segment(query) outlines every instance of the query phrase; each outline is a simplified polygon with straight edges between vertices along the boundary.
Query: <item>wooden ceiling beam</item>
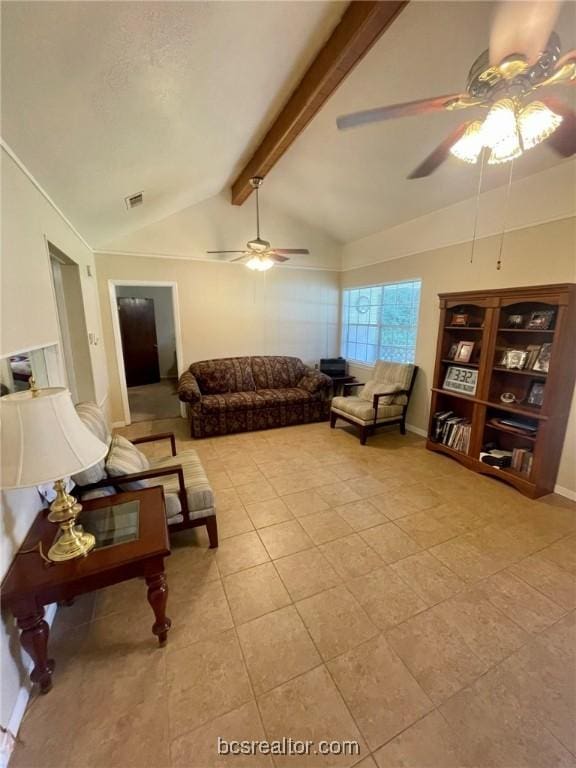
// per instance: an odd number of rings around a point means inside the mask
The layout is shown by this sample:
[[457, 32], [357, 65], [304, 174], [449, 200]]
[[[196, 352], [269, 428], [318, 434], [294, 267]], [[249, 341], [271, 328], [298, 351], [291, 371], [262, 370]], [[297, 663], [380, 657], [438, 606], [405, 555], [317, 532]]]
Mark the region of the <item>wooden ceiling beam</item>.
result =
[[332, 34], [309, 67], [298, 85], [250, 159], [232, 184], [232, 204], [241, 205], [253, 191], [249, 182], [253, 176], [265, 177], [318, 112], [330, 96], [375, 43], [408, 3], [408, 0], [388, 0], [382, 1], [352, 0]]

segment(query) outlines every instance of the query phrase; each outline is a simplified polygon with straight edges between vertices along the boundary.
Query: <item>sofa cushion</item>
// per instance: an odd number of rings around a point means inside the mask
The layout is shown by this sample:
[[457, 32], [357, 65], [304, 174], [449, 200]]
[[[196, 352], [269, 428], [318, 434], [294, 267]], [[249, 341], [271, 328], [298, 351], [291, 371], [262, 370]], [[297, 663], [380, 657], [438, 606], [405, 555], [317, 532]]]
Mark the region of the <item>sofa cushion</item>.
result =
[[[145, 471], [151, 467], [146, 456], [140, 451], [128, 440], [120, 435], [114, 435], [108, 456], [106, 458], [106, 474], [111, 478]], [[126, 491], [137, 490], [148, 487], [150, 483], [146, 480], [141, 480], [119, 484], [121, 490]]]
[[[373, 423], [374, 419], [374, 409], [371, 403], [359, 397], [352, 396], [346, 397], [333, 397], [331, 408], [337, 413], [341, 413], [353, 419], [359, 423]], [[387, 419], [396, 418], [402, 415], [403, 409], [402, 405], [391, 404], [379, 406], [377, 417], [378, 421]]]
[[293, 388], [271, 389], [263, 389], [257, 390], [256, 394], [261, 398], [262, 407], [267, 407], [284, 404], [293, 404], [307, 402], [312, 399], [312, 394], [303, 388], [291, 387]]
[[256, 390], [268, 389], [289, 388], [296, 387], [298, 383], [306, 373], [307, 369], [299, 358], [283, 356], [257, 356], [250, 358], [254, 382]]
[[[171, 467], [177, 465], [181, 465], [183, 469], [189, 510], [191, 519], [215, 514], [214, 507], [214, 495], [203, 467], [197, 454], [193, 449], [174, 456], [151, 460], [152, 469]], [[180, 499], [178, 494], [179, 488], [178, 477], [174, 475], [150, 480], [151, 485], [163, 485], [165, 492], [166, 512], [169, 523], [182, 512]]]
[[249, 392], [234, 392], [223, 394], [205, 395], [201, 401], [201, 409], [202, 413], [211, 414], [225, 412], [249, 410], [263, 406], [261, 399], [256, 392], [251, 391]]
[[256, 390], [249, 357], [236, 357], [202, 361], [194, 363], [190, 366], [190, 371], [194, 376], [203, 395], [211, 395], [228, 393], [252, 391]]

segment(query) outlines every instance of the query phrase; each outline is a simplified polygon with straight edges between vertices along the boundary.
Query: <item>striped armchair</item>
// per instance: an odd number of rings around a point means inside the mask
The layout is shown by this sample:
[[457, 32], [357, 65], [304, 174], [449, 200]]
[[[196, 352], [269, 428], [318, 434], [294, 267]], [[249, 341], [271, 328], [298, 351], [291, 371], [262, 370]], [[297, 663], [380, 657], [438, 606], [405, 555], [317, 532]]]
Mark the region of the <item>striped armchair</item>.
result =
[[[359, 427], [361, 445], [365, 444], [369, 435], [373, 433], [377, 427], [399, 424], [401, 433], [405, 435], [405, 422], [407, 409], [417, 373], [418, 367], [410, 364], [403, 364], [384, 361], [378, 361], [374, 369], [373, 378], [364, 384], [359, 382], [344, 385], [344, 395], [332, 399], [330, 418], [330, 427], [334, 428], [338, 418]], [[357, 396], [348, 396], [353, 387], [362, 387]]]
[[[96, 403], [81, 403], [76, 407], [79, 417], [93, 433], [109, 446], [108, 454], [101, 463], [72, 478], [78, 487], [78, 496], [83, 500], [156, 485], [163, 485], [168, 529], [171, 532], [206, 525], [211, 549], [218, 546], [218, 534], [213, 491], [197, 454], [193, 449], [177, 453], [174, 433], [164, 433], [137, 438], [130, 441], [119, 435], [111, 435], [104, 415]], [[149, 459], [137, 449], [135, 445], [162, 440], [170, 441], [171, 456]]]

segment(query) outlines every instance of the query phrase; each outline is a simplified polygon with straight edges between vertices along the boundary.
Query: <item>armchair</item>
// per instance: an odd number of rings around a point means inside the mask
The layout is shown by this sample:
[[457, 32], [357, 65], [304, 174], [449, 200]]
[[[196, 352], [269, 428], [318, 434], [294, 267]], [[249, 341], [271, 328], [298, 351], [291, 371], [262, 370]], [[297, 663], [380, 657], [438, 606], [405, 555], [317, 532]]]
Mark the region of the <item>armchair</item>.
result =
[[[343, 385], [343, 395], [332, 399], [330, 417], [330, 427], [334, 429], [338, 418], [360, 428], [360, 444], [365, 445], [368, 437], [377, 427], [399, 424], [401, 434], [405, 434], [405, 425], [406, 413], [418, 370], [416, 365], [378, 361], [374, 370], [373, 378], [365, 383], [356, 382]], [[350, 396], [350, 392], [357, 387], [363, 387], [357, 396]]]
[[[190, 450], [177, 454], [175, 435], [168, 432], [127, 440], [119, 436], [109, 436], [110, 449], [105, 464], [101, 469], [99, 479], [77, 476], [73, 478], [77, 485], [77, 492], [81, 499], [85, 499], [152, 485], [162, 485], [164, 489], [167, 521], [170, 532], [206, 525], [211, 549], [218, 546], [218, 535], [213, 492], [196, 451]], [[167, 439], [170, 443], [171, 456], [148, 460], [133, 446]], [[94, 431], [108, 432], [104, 416], [95, 404], [89, 404], [91, 422], [85, 419], [85, 424]], [[124, 453], [115, 463], [111, 458], [116, 450]], [[86, 408], [88, 404], [81, 404], [77, 409], [82, 419], [82, 408]], [[134, 463], [127, 449], [132, 449], [136, 457]], [[130, 471], [131, 464], [139, 471]]]

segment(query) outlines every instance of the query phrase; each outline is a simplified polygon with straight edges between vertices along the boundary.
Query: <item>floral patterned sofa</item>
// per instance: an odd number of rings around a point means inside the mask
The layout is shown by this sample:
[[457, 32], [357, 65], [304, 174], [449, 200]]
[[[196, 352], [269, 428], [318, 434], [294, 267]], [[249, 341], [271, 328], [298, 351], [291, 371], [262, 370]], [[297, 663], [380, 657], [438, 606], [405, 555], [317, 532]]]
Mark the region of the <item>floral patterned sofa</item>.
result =
[[198, 438], [231, 433], [265, 429], [309, 422], [326, 420], [329, 416], [331, 379], [318, 371], [307, 368], [299, 358], [280, 356], [258, 356], [216, 359], [193, 363], [179, 380], [178, 391], [180, 400], [188, 403], [192, 436]]

